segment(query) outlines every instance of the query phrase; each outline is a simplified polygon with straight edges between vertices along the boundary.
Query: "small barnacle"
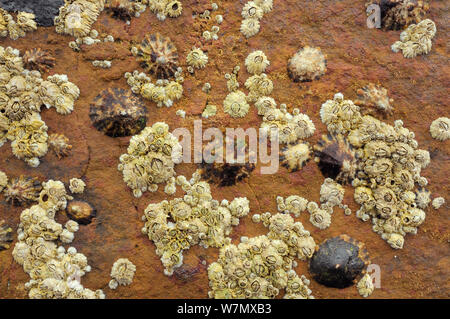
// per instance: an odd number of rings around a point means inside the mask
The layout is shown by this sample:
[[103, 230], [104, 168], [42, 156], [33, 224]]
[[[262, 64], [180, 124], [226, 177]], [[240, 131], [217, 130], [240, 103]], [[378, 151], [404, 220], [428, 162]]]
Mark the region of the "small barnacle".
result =
[[420, 189], [416, 192], [416, 196], [415, 201], [418, 207], [422, 209], [426, 209], [431, 201], [430, 195], [431, 195], [430, 191], [424, 188], [418, 188]]
[[370, 83], [357, 91], [358, 99], [354, 103], [357, 105], [362, 106], [364, 111], [370, 112], [371, 110], [375, 110], [380, 112], [385, 115], [387, 114], [391, 115], [393, 110], [391, 103], [393, 103], [393, 99], [389, 98], [387, 94], [387, 90], [381, 86]]
[[294, 129], [295, 133], [298, 138], [302, 139], [310, 137], [314, 134], [315, 130], [315, 126], [314, 124], [307, 114], [300, 113], [298, 109], [294, 109], [293, 114], [294, 115], [290, 121], [290, 122], [294, 124]]
[[270, 97], [262, 96], [263, 97], [259, 97], [257, 101], [255, 103], [255, 107], [256, 107], [258, 111], [258, 115], [260, 115], [264, 116], [267, 112], [267, 111], [271, 109], [275, 109], [277, 104], [276, 103], [274, 99]]
[[202, 91], [206, 93], [209, 93], [211, 89], [211, 84], [207, 82], [207, 83], [204, 84], [202, 88]]
[[261, 8], [264, 13], [268, 13], [272, 10], [273, 6], [273, 0], [253, 0], [254, 3], [260, 8]]
[[260, 24], [258, 20], [259, 19], [251, 18], [247, 18], [242, 21], [240, 29], [241, 33], [243, 33], [246, 38], [252, 37], [258, 33], [260, 29]]
[[433, 121], [431, 125], [430, 126], [430, 133], [432, 137], [440, 141], [444, 141], [450, 138], [450, 119], [446, 117], [440, 117]]
[[248, 99], [255, 101], [260, 97], [269, 95], [272, 92], [273, 88], [273, 83], [267, 75], [267, 74], [263, 73], [259, 75], [254, 75], [248, 78], [245, 83], [246, 88], [250, 91], [250, 93]]
[[322, 230], [328, 228], [331, 224], [331, 215], [326, 211], [322, 209], [317, 209], [317, 210], [312, 213], [311, 213], [309, 221], [310, 221], [312, 225]]
[[331, 206], [331, 207], [336, 206], [341, 204], [343, 200], [345, 191], [343, 187], [332, 179], [330, 178], [326, 178], [323, 183], [320, 190], [320, 202], [322, 203], [326, 203]]
[[201, 49], [197, 48], [194, 47], [188, 54], [186, 58], [186, 61], [188, 65], [198, 69], [204, 68], [208, 61], [208, 57]]
[[168, 3], [165, 10], [166, 10], [167, 15], [172, 18], [175, 18], [181, 15], [182, 11], [182, 6], [181, 2], [177, 0], [173, 0]]
[[438, 197], [434, 198], [432, 202], [432, 206], [434, 209], [438, 209], [443, 205], [445, 204], [445, 199], [442, 197]]
[[89, 224], [96, 215], [96, 211], [89, 203], [82, 201], [70, 201], [67, 206], [66, 212], [67, 212], [68, 217], [74, 220], [80, 224], [86, 225]]
[[370, 275], [369, 274], [365, 274], [357, 284], [358, 293], [365, 298], [366, 298], [371, 295], [374, 290], [374, 286], [373, 281]]
[[68, 156], [71, 149], [72, 149], [72, 145], [69, 144], [69, 139], [65, 136], [62, 134], [55, 133], [50, 135], [49, 134], [48, 142], [49, 148], [54, 152], [56, 156], [60, 159], [63, 157]]
[[355, 153], [353, 149], [341, 135], [324, 135], [320, 141], [314, 146], [314, 150], [315, 160], [319, 168], [324, 176], [334, 179], [338, 182], [343, 184], [351, 182], [355, 176], [357, 167]]
[[170, 38], [162, 36], [159, 32], [155, 34], [147, 34], [142, 42], [138, 45], [134, 51], [136, 56], [142, 67], [150, 73], [155, 75], [159, 79], [166, 79], [173, 78], [178, 68], [178, 56], [177, 49], [170, 39]]
[[78, 193], [76, 194], [83, 193], [84, 191], [84, 189], [86, 185], [83, 180], [76, 178], [71, 178], [69, 184], [69, 188], [72, 193]]
[[17, 177], [10, 180], [4, 191], [5, 198], [7, 202], [18, 206], [24, 203], [29, 203], [34, 201], [38, 201], [39, 197], [39, 193], [41, 192], [42, 188], [41, 182], [38, 181], [37, 178], [25, 177], [22, 175], [19, 177]]
[[10, 244], [12, 243], [13, 239], [13, 232], [12, 228], [8, 225], [6, 224], [4, 220], [0, 220], [0, 251], [5, 250], [10, 248]]
[[230, 115], [231, 116], [235, 118], [245, 117], [247, 114], [249, 110], [249, 104], [247, 103], [245, 94], [241, 91], [236, 91], [228, 94], [223, 103], [224, 107], [224, 111]]
[[6, 186], [7, 186], [8, 182], [8, 178], [6, 174], [2, 171], [0, 171], [0, 191], [1, 193]]
[[328, 287], [343, 288], [350, 286], [356, 283], [358, 279], [365, 273], [366, 266], [370, 263], [367, 251], [363, 243], [355, 240], [347, 235], [342, 235], [325, 240], [320, 246], [309, 261], [309, 269], [312, 274], [314, 279], [319, 283]]
[[[125, 258], [121, 258], [117, 260], [116, 260], [112, 267], [111, 272], [111, 276], [113, 279], [117, 284], [126, 286], [131, 284], [133, 280], [135, 272], [136, 272], [136, 267], [132, 262]], [[110, 287], [115, 285], [115, 284], [110, 282]]]
[[320, 48], [315, 48], [307, 46], [298, 51], [288, 62], [288, 74], [294, 82], [302, 82], [316, 80], [320, 78], [326, 71], [326, 58], [321, 51]]
[[383, 239], [387, 241], [387, 242], [392, 248], [397, 249], [402, 249], [404, 244], [404, 236], [400, 234], [394, 233], [383, 233], [382, 236]]
[[43, 73], [48, 72], [49, 68], [52, 68], [55, 64], [55, 59], [50, 55], [48, 51], [37, 48], [26, 51], [22, 58], [23, 58], [24, 67], [29, 70], [37, 70]]
[[244, 19], [248, 19], [253, 18], [258, 19], [258, 20], [262, 18], [264, 13], [262, 9], [258, 6], [256, 5], [254, 1], [248, 1], [244, 6], [241, 14]]
[[301, 214], [300, 213], [306, 210], [306, 208], [308, 201], [304, 198], [297, 195], [292, 195], [287, 197], [284, 201], [284, 203], [286, 211], [292, 214], [296, 217], [297, 217]]
[[283, 166], [287, 168], [289, 172], [293, 172], [297, 171], [302, 168], [309, 161], [312, 151], [309, 143], [300, 141], [293, 144], [289, 144], [282, 149], [281, 152], [280, 161]]
[[249, 73], [254, 74], [254, 75], [263, 73], [265, 71], [266, 67], [270, 65], [270, 61], [267, 58], [263, 51], [259, 50], [255, 51], [254, 51], [248, 55], [245, 61], [245, 64]]
[[107, 135], [113, 137], [118, 137], [134, 135], [138, 133], [145, 128], [147, 120], [147, 108], [142, 100], [131, 92], [120, 88], [110, 88], [100, 92], [91, 104], [89, 116], [93, 124], [96, 129], [103, 132]]

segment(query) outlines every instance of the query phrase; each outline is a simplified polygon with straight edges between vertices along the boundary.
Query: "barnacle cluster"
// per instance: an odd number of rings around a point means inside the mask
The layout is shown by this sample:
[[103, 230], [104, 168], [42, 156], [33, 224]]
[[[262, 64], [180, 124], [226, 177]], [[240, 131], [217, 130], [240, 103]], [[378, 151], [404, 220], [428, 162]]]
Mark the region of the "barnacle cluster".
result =
[[445, 204], [445, 199], [442, 197], [437, 197], [433, 199], [432, 204], [432, 205], [434, 209], [438, 209], [443, 205]]
[[374, 3], [380, 5], [382, 27], [387, 30], [400, 30], [413, 23], [419, 23], [425, 17], [426, 13], [429, 9], [429, 0], [424, 0], [371, 0], [366, 3], [366, 7]]
[[49, 135], [48, 140], [48, 145], [50, 149], [54, 152], [56, 156], [60, 159], [69, 155], [70, 150], [72, 149], [72, 145], [69, 144], [69, 140], [65, 135], [56, 133], [54, 133]]
[[438, 140], [440, 141], [444, 141], [450, 138], [450, 119], [446, 117], [440, 117], [433, 121], [431, 125], [430, 126], [430, 133], [433, 138]]
[[[88, 46], [96, 44], [103, 42], [115, 42], [113, 35], [107, 35], [102, 39], [98, 38], [99, 34], [97, 30], [93, 29], [90, 30], [88, 35], [82, 37], [78, 37], [73, 41], [69, 42], [69, 46], [73, 51], [77, 52], [81, 51], [81, 45], [88, 45]], [[93, 65], [97, 67], [102, 67], [107, 68], [111, 67], [111, 61], [105, 60], [101, 61], [97, 60], [92, 62]]]
[[397, 52], [402, 51], [405, 58], [413, 58], [419, 55], [428, 54], [431, 50], [432, 44], [432, 40], [436, 33], [436, 27], [434, 22], [430, 18], [422, 21], [417, 24], [412, 24], [405, 30], [400, 34], [400, 41], [396, 41], [391, 47], [393, 52]]
[[112, 13], [112, 17], [126, 21], [130, 21], [132, 17], [139, 17], [141, 13], [145, 11], [147, 6], [143, 2], [145, 1], [139, 0], [138, 1], [132, 0], [106, 0], [105, 5], [105, 11], [108, 11]]
[[48, 143], [47, 127], [41, 119], [40, 114], [41, 105], [45, 105], [47, 108], [54, 107], [59, 114], [69, 114], [73, 109], [74, 102], [78, 97], [80, 92], [76, 85], [68, 81], [67, 76], [55, 74], [43, 80], [39, 71], [30, 71], [23, 68], [23, 60], [19, 55], [19, 51], [10, 47], [4, 48], [0, 46], [0, 145], [3, 145], [6, 140], [10, 140], [13, 153], [16, 157], [23, 160], [32, 167], [38, 167], [40, 158], [48, 152]]
[[370, 275], [369, 274], [365, 274], [357, 284], [358, 293], [363, 297], [366, 298], [371, 295], [374, 290], [375, 287], [374, 286], [373, 281]]
[[244, 84], [249, 91], [249, 93], [247, 97], [247, 101], [252, 102], [256, 102], [259, 98], [270, 95], [273, 90], [273, 83], [266, 73], [262, 73], [260, 74], [255, 74], [248, 78]]
[[220, 28], [217, 24], [221, 24], [223, 21], [223, 16], [218, 13], [219, 5], [213, 1], [211, 4], [211, 10], [207, 9], [200, 13], [194, 13], [193, 17], [199, 21], [195, 23], [195, 29], [200, 31], [202, 39], [206, 41], [218, 40], [219, 36], [218, 32], [219, 32]]
[[67, 34], [77, 38], [81, 38], [89, 35], [92, 25], [97, 19], [100, 13], [104, 10], [105, 0], [65, 0], [65, 4], [59, 10], [59, 15], [54, 20], [56, 32], [62, 34]]
[[419, 149], [414, 133], [403, 126], [403, 122], [399, 120], [395, 121], [393, 127], [369, 115], [362, 116], [359, 111], [359, 107], [349, 100], [344, 100], [343, 94], [337, 93], [333, 100], [329, 100], [322, 105], [320, 112], [322, 120], [331, 133], [348, 142], [354, 150], [356, 165], [356, 173], [352, 183], [355, 188], [354, 196], [355, 200], [362, 207], [356, 212], [357, 217], [365, 221], [372, 219], [373, 229], [378, 234], [394, 248], [399, 249], [403, 247], [404, 237], [407, 233], [415, 234], [419, 225], [423, 223], [426, 215], [423, 209], [428, 205], [425, 192], [421, 191], [415, 192], [415, 183], [424, 188], [429, 181], [420, 175], [421, 170], [429, 164], [430, 158], [428, 151]]
[[183, 94], [183, 85], [182, 87], [183, 78], [181, 75], [181, 68], [179, 68], [175, 75], [177, 80], [173, 81], [159, 79], [154, 84], [149, 77], [144, 73], [140, 73], [136, 70], [132, 73], [126, 72], [125, 75], [128, 85], [130, 85], [132, 92], [136, 94], [140, 94], [143, 98], [150, 100], [156, 103], [158, 107], [166, 106], [167, 107], [172, 107], [173, 103], [181, 98]]
[[164, 21], [167, 16], [171, 18], [175, 18], [181, 15], [182, 11], [182, 3], [177, 0], [139, 0], [142, 4], [147, 6], [157, 17], [160, 21]]
[[273, 0], [256, 0], [252, 1], [248, 1], [244, 6], [241, 14], [243, 18], [241, 25], [240, 30], [246, 38], [250, 38], [258, 33], [260, 29], [260, 24], [259, 20], [262, 19], [263, 15], [271, 11], [273, 7]]
[[197, 48], [194, 47], [188, 54], [186, 58], [186, 61], [188, 65], [194, 68], [200, 69], [205, 67], [208, 61], [208, 57], [201, 49]]
[[270, 230], [266, 235], [250, 238], [236, 245], [229, 242], [220, 249], [218, 260], [208, 266], [209, 285], [211, 289], [208, 293], [210, 298], [274, 298], [278, 296], [281, 290], [285, 290], [284, 298], [299, 298], [303, 299], [312, 298], [312, 291], [308, 288], [309, 282], [305, 276], [298, 276], [293, 268], [295, 264], [295, 257], [304, 260], [313, 256], [315, 245], [314, 240], [300, 222], [295, 222], [289, 215], [264, 213], [261, 218], [265, 227]]
[[320, 48], [306, 46], [298, 51], [288, 62], [287, 70], [290, 77], [294, 82], [303, 82], [315, 80], [319, 79], [326, 71], [326, 56], [322, 53]]
[[291, 195], [286, 198], [280, 197], [282, 196], [277, 196], [276, 200], [277, 204], [277, 208], [280, 213], [285, 213], [294, 215], [295, 217], [299, 217], [302, 212], [306, 210], [308, 202], [308, 200], [300, 196], [296, 195]]
[[387, 90], [381, 86], [370, 83], [357, 91], [357, 99], [354, 103], [362, 107], [361, 111], [365, 114], [369, 114], [373, 111], [377, 111], [385, 115], [392, 115], [393, 109], [392, 102], [393, 104], [393, 99], [388, 97]]
[[133, 280], [136, 269], [136, 266], [130, 261], [126, 258], [121, 258], [116, 260], [113, 265], [111, 270], [111, 274], [112, 279], [109, 283], [109, 287], [112, 289], [117, 289], [118, 285], [122, 285], [126, 286], [131, 284]]
[[15, 245], [12, 254], [15, 261], [22, 266], [25, 272], [30, 276], [30, 280], [25, 284], [29, 297], [38, 299], [65, 298], [69, 299], [106, 298], [101, 290], [93, 291], [82, 286], [79, 279], [92, 268], [87, 263], [86, 256], [78, 252], [74, 247], [70, 247], [66, 250], [62, 245], [58, 245], [58, 239], [63, 243], [68, 243], [73, 240], [74, 234], [79, 228], [75, 221], [68, 221], [64, 227], [54, 219], [57, 212], [66, 208], [67, 200], [72, 198], [66, 192], [64, 184], [59, 181], [50, 180], [42, 184], [43, 188], [39, 196], [39, 203], [27, 209], [23, 210], [20, 216], [20, 222], [18, 232], [18, 241]]
[[147, 34], [142, 42], [136, 46], [131, 47], [131, 51], [143, 68], [149, 73], [154, 75], [159, 79], [169, 79], [174, 77], [178, 69], [178, 54], [177, 49], [170, 38], [162, 36], [159, 32], [155, 34]]
[[5, 250], [10, 248], [10, 244], [13, 242], [13, 232], [12, 228], [8, 225], [6, 224], [4, 220], [0, 220], [0, 251]]
[[38, 48], [35, 48], [28, 50], [24, 53], [23, 58], [24, 67], [29, 70], [36, 70], [42, 73], [48, 72], [49, 68], [52, 68], [55, 64], [55, 58], [51, 56], [49, 52], [45, 50]]
[[224, 200], [220, 203], [212, 198], [210, 186], [206, 181], [200, 181], [200, 174], [196, 171], [189, 182], [184, 176], [177, 177], [177, 182], [186, 194], [184, 197], [148, 205], [144, 213], [143, 220], [145, 224], [142, 230], [156, 246], [156, 254], [161, 257], [161, 261], [164, 267], [164, 273], [170, 277], [175, 269], [183, 264], [183, 251], [194, 245], [199, 244], [204, 247], [221, 247], [227, 242], [226, 237], [230, 234], [232, 227], [239, 224], [239, 218], [246, 216], [249, 212], [249, 201], [244, 197], [236, 198], [230, 202]]
[[35, 21], [35, 17], [34, 13], [20, 12], [17, 15], [17, 23], [14, 19], [5, 9], [0, 8], [0, 37], [5, 37], [9, 36], [12, 40], [16, 40], [21, 37], [24, 37], [26, 33], [38, 29]]
[[90, 106], [89, 116], [95, 128], [109, 136], [116, 137], [128, 136], [137, 134], [145, 128], [147, 121], [147, 109], [142, 99], [128, 90], [117, 88], [109, 88], [100, 92], [94, 99]]
[[141, 197], [143, 192], [147, 191], [154, 192], [158, 189], [158, 184], [167, 183], [165, 191], [170, 194], [175, 193], [175, 175], [174, 166], [181, 156], [181, 146], [176, 137], [169, 132], [169, 126], [163, 122], [158, 122], [149, 127], [147, 127], [143, 130], [138, 135], [134, 135], [131, 139], [126, 153], [120, 156], [119, 161], [118, 170], [122, 172], [124, 181], [132, 189], [134, 197]]
[[42, 190], [41, 182], [36, 178], [26, 177], [22, 175], [21, 176], [13, 178], [7, 183], [3, 190], [6, 202], [16, 205], [20, 205], [33, 202], [37, 202], [39, 198], [40, 191]]

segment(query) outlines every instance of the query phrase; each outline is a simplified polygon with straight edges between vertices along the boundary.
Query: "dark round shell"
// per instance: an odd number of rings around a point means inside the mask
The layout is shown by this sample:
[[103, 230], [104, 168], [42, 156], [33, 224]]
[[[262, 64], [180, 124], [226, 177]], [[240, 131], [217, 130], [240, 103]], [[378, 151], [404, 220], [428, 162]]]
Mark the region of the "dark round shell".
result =
[[129, 21], [134, 16], [133, 13], [133, 9], [131, 1], [127, 0], [111, 0], [105, 4], [105, 10], [109, 11], [112, 13], [112, 17], [118, 19], [125, 21]]
[[341, 136], [332, 135], [328, 134], [327, 136], [323, 135], [321, 140], [314, 146], [314, 150], [315, 160], [320, 170], [325, 177], [331, 178], [342, 184], [350, 183], [354, 178], [356, 173], [357, 165], [355, 153], [350, 144]]
[[120, 137], [134, 135], [138, 133], [146, 127], [147, 119], [147, 109], [142, 99], [134, 94], [130, 91], [119, 88], [109, 88], [101, 92], [90, 105], [90, 118], [95, 128], [109, 136], [114, 137]]
[[340, 288], [344, 288], [355, 284], [360, 277], [365, 273], [365, 269], [370, 264], [368, 253], [363, 243], [357, 241], [347, 235], [341, 235], [326, 240], [317, 248], [309, 263], [309, 270], [315, 280], [319, 283], [328, 287]]
[[151, 74], [155, 75], [159, 79], [166, 79], [173, 78], [178, 68], [178, 56], [177, 49], [169, 37], [165, 37], [158, 33], [155, 34], [146, 35], [143, 41], [138, 47], [137, 60], [140, 62], [141, 66]]
[[91, 223], [92, 219], [96, 216], [96, 211], [88, 202], [74, 200], [74, 201], [69, 202], [66, 211], [69, 218], [76, 221], [80, 224], [86, 225]]
[[59, 10], [64, 4], [64, 0], [13, 0], [0, 0], [0, 7], [10, 12], [27, 12], [35, 14], [35, 20], [38, 26], [54, 26], [54, 18], [59, 15]]

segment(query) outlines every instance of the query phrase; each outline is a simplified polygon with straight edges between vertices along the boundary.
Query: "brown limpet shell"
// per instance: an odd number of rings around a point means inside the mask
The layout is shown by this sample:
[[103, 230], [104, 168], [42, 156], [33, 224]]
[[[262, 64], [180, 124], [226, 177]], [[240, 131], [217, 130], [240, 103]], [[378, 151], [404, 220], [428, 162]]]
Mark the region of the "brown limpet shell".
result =
[[32, 48], [34, 49], [27, 50], [23, 56], [24, 67], [29, 70], [36, 70], [42, 73], [48, 72], [50, 68], [52, 68], [55, 64], [55, 58], [51, 56], [47, 50], [43, 50], [39, 48]]
[[137, 47], [137, 59], [145, 70], [151, 74], [155, 75], [159, 79], [169, 79], [175, 77], [178, 67], [178, 56], [177, 49], [170, 38], [162, 36], [159, 32], [155, 34], [147, 34], [142, 42]]
[[94, 127], [107, 135], [113, 137], [119, 137], [135, 135], [145, 128], [147, 121], [147, 109], [142, 99], [130, 91], [119, 88], [110, 88], [102, 91], [94, 100], [90, 107], [90, 111], [89, 115]]
[[0, 220], [0, 251], [5, 250], [10, 248], [10, 244], [12, 243], [13, 239], [13, 232], [12, 228], [8, 225], [7, 224], [6, 225], [4, 220]]
[[86, 225], [91, 223], [93, 218], [96, 217], [96, 212], [95, 208], [88, 203], [84, 201], [81, 201], [75, 200], [68, 203], [66, 211], [69, 218], [76, 221], [80, 224]]
[[5, 198], [7, 202], [16, 206], [20, 206], [25, 203], [29, 203], [34, 201], [38, 202], [40, 191], [41, 193], [42, 187], [41, 182], [36, 178], [22, 176], [11, 179], [4, 190]]

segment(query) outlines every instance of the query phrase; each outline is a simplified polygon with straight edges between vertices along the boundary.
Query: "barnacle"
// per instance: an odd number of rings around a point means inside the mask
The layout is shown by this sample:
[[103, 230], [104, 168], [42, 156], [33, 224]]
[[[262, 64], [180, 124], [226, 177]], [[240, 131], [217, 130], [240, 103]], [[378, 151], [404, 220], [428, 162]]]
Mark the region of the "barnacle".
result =
[[440, 117], [433, 121], [431, 125], [430, 126], [430, 133], [432, 137], [440, 141], [444, 141], [450, 138], [450, 119], [446, 117]]
[[246, 100], [246, 98], [245, 94], [241, 91], [237, 91], [229, 93], [223, 102], [224, 107], [224, 111], [234, 118], [245, 117], [247, 114], [250, 106], [249, 105]]
[[309, 269], [312, 274], [314, 279], [321, 284], [329, 287], [344, 288], [356, 283], [358, 279], [365, 274], [365, 268], [370, 264], [368, 253], [363, 243], [355, 240], [347, 235], [341, 235], [326, 240], [321, 244], [310, 260], [309, 265]]
[[248, 78], [245, 83], [246, 88], [250, 91], [249, 95], [246, 99], [253, 102], [257, 100], [259, 97], [266, 96], [272, 93], [273, 89], [273, 83], [268, 76], [264, 73], [258, 75], [254, 75]]
[[177, 0], [173, 0], [168, 3], [166, 7], [166, 12], [169, 17], [174, 18], [175, 18], [181, 15], [182, 11], [182, 6], [181, 2]]
[[0, 220], [0, 251], [5, 250], [10, 248], [10, 244], [12, 243], [13, 239], [13, 232], [12, 228], [8, 225], [6, 224], [4, 220]]
[[389, 98], [387, 94], [387, 90], [381, 86], [370, 83], [357, 91], [358, 97], [354, 104], [364, 107], [362, 110], [368, 113], [373, 110], [378, 111], [385, 115], [387, 114], [391, 115], [393, 110], [391, 103], [393, 103], [393, 99]]
[[[248, 146], [240, 147], [237, 145], [232, 149], [224, 148], [225, 156], [222, 160], [218, 160], [214, 150], [210, 151], [211, 158], [206, 158], [203, 156], [203, 160], [200, 165], [200, 173], [203, 179], [207, 180], [208, 182], [216, 184], [220, 186], [230, 186], [235, 184], [250, 176], [251, 172], [255, 169], [255, 164], [250, 161], [250, 157]], [[238, 155], [237, 160], [233, 161], [229, 160], [230, 157], [234, 159], [235, 151]], [[244, 154], [242, 160], [239, 158], [240, 154]], [[224, 144], [228, 146], [228, 143]]]
[[177, 49], [170, 39], [170, 38], [162, 36], [159, 32], [155, 34], [147, 34], [139, 46], [133, 47], [132, 52], [137, 58], [143, 68], [148, 72], [155, 75], [159, 79], [167, 79], [175, 77], [175, 73], [177, 72], [178, 64], [178, 56]]
[[358, 293], [365, 298], [371, 295], [374, 290], [374, 286], [373, 281], [370, 275], [369, 274], [365, 274], [357, 284]]
[[419, 188], [417, 192], [416, 193], [415, 201], [418, 207], [422, 209], [426, 209], [431, 201], [431, 192], [424, 188]]
[[71, 178], [69, 182], [69, 188], [72, 193], [83, 193], [86, 185], [83, 180], [76, 178]]
[[302, 82], [316, 80], [320, 78], [326, 71], [326, 59], [325, 55], [321, 52], [320, 48], [316, 48], [307, 46], [298, 51], [288, 62], [287, 70], [290, 77], [294, 82]]
[[176, 137], [169, 132], [169, 127], [166, 123], [158, 122], [149, 127], [147, 127], [138, 134], [132, 137], [126, 153], [121, 155], [119, 159], [120, 163], [118, 166], [119, 171], [122, 171], [125, 183], [131, 188], [135, 197], [141, 197], [142, 193], [148, 190], [152, 192], [156, 191], [159, 183], [166, 183], [173, 184], [172, 179], [175, 174], [174, 167], [181, 157], [181, 146]]
[[434, 38], [436, 31], [436, 27], [434, 22], [430, 19], [426, 19], [417, 24], [412, 24], [404, 31], [400, 35], [400, 41], [395, 42], [391, 47], [393, 52], [398, 52], [401, 50], [405, 58], [412, 58], [418, 55], [428, 54], [431, 50], [432, 45], [432, 41], [430, 41]]
[[120, 88], [111, 88], [101, 91], [91, 104], [89, 116], [95, 128], [109, 136], [114, 137], [128, 136], [137, 134], [145, 128], [147, 121], [147, 109], [142, 99], [131, 92]]
[[245, 66], [247, 67], [247, 71], [252, 74], [257, 75], [255, 74], [260, 74], [265, 71], [266, 67], [270, 65], [270, 61], [267, 58], [263, 51], [259, 50], [257, 50], [249, 54], [245, 60]]
[[343, 187], [332, 179], [330, 178], [326, 178], [323, 183], [320, 190], [320, 201], [321, 203], [325, 203], [331, 206], [331, 207], [336, 206], [341, 204], [343, 200], [345, 191]]
[[445, 199], [442, 197], [438, 197], [434, 198], [432, 202], [432, 206], [434, 209], [438, 209], [443, 205], [445, 204]]
[[50, 135], [49, 134], [48, 143], [48, 144], [50, 148], [60, 160], [63, 157], [68, 156], [71, 149], [72, 149], [72, 145], [69, 144], [69, 139], [65, 136], [62, 134], [55, 133]]
[[255, 4], [256, 3], [252, 1], [248, 1], [244, 6], [241, 14], [244, 19], [253, 18], [257, 19], [261, 19], [264, 13], [263, 12], [261, 8]]
[[208, 118], [213, 116], [216, 115], [217, 109], [216, 105], [208, 104], [205, 108], [202, 113], [202, 117], [204, 118]]
[[70, 201], [67, 206], [66, 212], [67, 212], [68, 217], [76, 221], [81, 224], [85, 225], [91, 223], [92, 219], [96, 216], [96, 211], [89, 203], [82, 201]]
[[258, 33], [260, 29], [260, 24], [257, 18], [247, 18], [242, 21], [240, 29], [241, 33], [243, 33], [246, 38], [252, 37]]
[[201, 49], [197, 48], [194, 47], [188, 54], [186, 58], [186, 60], [187, 64], [191, 66], [199, 69], [204, 68], [208, 61], [208, 57]]
[[7, 186], [8, 182], [8, 178], [6, 174], [2, 171], [0, 171], [0, 191], [1, 193], [6, 186]]
[[254, 0], [253, 2], [260, 8], [262, 9], [264, 13], [268, 13], [272, 10], [273, 6], [273, 0]]
[[344, 184], [352, 181], [355, 176], [357, 167], [355, 153], [353, 149], [341, 135], [332, 135], [323, 135], [321, 140], [314, 146], [314, 150], [315, 160], [319, 168], [324, 176], [334, 179], [338, 182]]
[[413, 23], [419, 23], [425, 17], [426, 13], [429, 9], [429, 0], [381, 0], [379, 4], [381, 9], [382, 28], [389, 30], [399, 30]]
[[131, 284], [136, 270], [136, 266], [132, 262], [125, 258], [121, 258], [116, 260], [113, 265], [111, 271], [111, 275], [112, 279], [109, 284], [110, 288], [116, 289], [112, 287], [117, 287], [117, 285], [122, 285], [126, 286]]
[[48, 72], [49, 68], [52, 68], [55, 64], [55, 59], [50, 55], [48, 51], [39, 48], [35, 48], [30, 50], [27, 50], [23, 56], [24, 68], [31, 70], [37, 70], [43, 73]]
[[318, 209], [311, 213], [309, 221], [311, 222], [311, 224], [318, 228], [322, 230], [328, 228], [331, 224], [331, 215], [326, 211], [322, 209]]
[[282, 149], [280, 153], [280, 161], [283, 166], [287, 168], [289, 172], [293, 172], [297, 171], [303, 167], [309, 160], [312, 152], [309, 143], [300, 141], [293, 144], [289, 144]]
[[22, 176], [11, 179], [4, 190], [4, 193], [6, 201], [12, 204], [17, 205], [21, 205], [24, 203], [29, 203], [34, 201], [38, 201], [40, 192], [42, 188], [41, 183], [35, 178]]
[[276, 200], [277, 202], [277, 208], [279, 212], [283, 212], [292, 214], [296, 217], [297, 217], [301, 214], [300, 213], [306, 210], [306, 208], [308, 201], [304, 198], [297, 195], [292, 195], [285, 198], [285, 199], [279, 196], [278, 196]]

